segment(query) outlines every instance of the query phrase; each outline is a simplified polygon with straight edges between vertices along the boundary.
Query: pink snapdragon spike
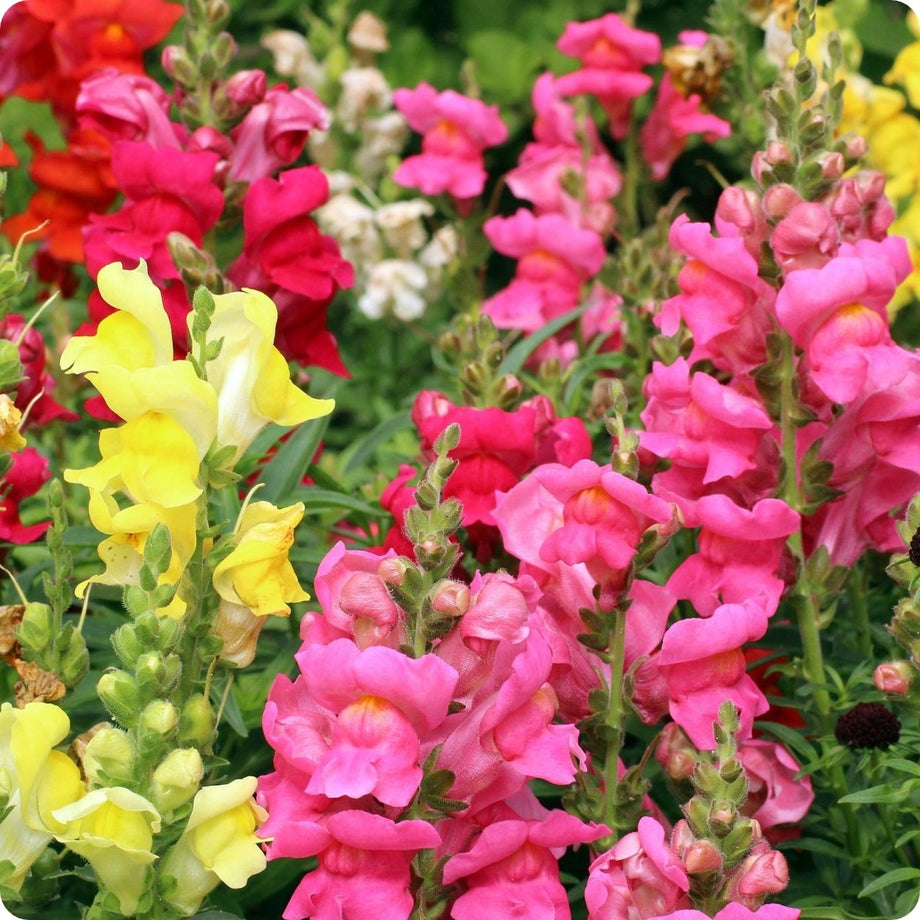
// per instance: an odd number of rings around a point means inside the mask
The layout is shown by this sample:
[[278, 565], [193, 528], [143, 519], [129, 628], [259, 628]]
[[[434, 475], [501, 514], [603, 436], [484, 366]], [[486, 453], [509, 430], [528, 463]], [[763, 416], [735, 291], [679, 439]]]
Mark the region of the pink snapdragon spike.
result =
[[693, 134], [700, 134], [708, 144], [731, 135], [731, 124], [713, 114], [701, 111], [701, 98], [697, 93], [685, 98], [674, 85], [670, 73], [665, 73], [661, 80], [653, 109], [640, 131], [639, 140], [645, 161], [650, 165], [652, 178], [657, 181], [663, 180], [668, 174], [673, 163], [686, 147], [688, 137]]
[[514, 278], [509, 286], [483, 303], [483, 312], [490, 316], [498, 328], [513, 328], [533, 333], [551, 320], [574, 308], [579, 303], [581, 285], [600, 270], [606, 254], [602, 239], [593, 231], [580, 228], [559, 214], [536, 215], [525, 209], [520, 209], [510, 217], [493, 217], [482, 228], [497, 252], [519, 259]]
[[344, 916], [378, 917], [382, 920], [408, 920], [414, 906], [414, 900], [410, 890], [410, 862], [420, 850], [437, 847], [440, 843], [438, 832], [427, 821], [417, 820], [393, 821], [383, 816], [354, 810], [335, 813], [318, 824], [311, 840], [302, 848], [301, 855], [317, 855], [318, 867], [303, 878], [282, 915], [285, 920], [340, 920]]
[[718, 716], [719, 707], [725, 699], [730, 699], [739, 711], [741, 740], [750, 737], [754, 718], [769, 710], [767, 699], [746, 672], [746, 661], [741, 647], [762, 637], [767, 629], [768, 615], [758, 598], [740, 603], [725, 604], [716, 609], [709, 618], [691, 618], [678, 621], [669, 627], [662, 641], [658, 665], [668, 686], [670, 714], [698, 749], [712, 750], [714, 746], [712, 727]]
[[590, 920], [613, 920], [617, 918], [644, 920], [689, 906], [689, 880], [681, 860], [666, 841], [665, 829], [656, 819], [646, 816], [639, 820], [637, 831], [627, 834], [610, 850], [600, 855], [591, 865], [585, 891], [585, 898]]
[[50, 521], [26, 525], [20, 519], [19, 506], [23, 500], [36, 494], [51, 477], [47, 459], [30, 446], [11, 454], [12, 465], [2, 477], [3, 492], [0, 498], [0, 540], [18, 544], [30, 543], [40, 538], [49, 529]]
[[275, 344], [288, 359], [302, 364], [319, 366], [347, 377], [334, 337], [325, 326], [328, 307], [338, 290], [350, 287], [354, 280], [354, 269], [341, 255], [338, 245], [332, 238], [321, 233], [310, 213], [329, 199], [328, 181], [317, 166], [286, 170], [276, 179], [267, 176], [252, 183], [243, 204], [244, 247], [242, 253], [228, 269], [227, 275], [236, 285], [260, 290], [272, 298], [279, 309]]
[[155, 148], [168, 147], [179, 149], [185, 132], [180, 125], [172, 123], [169, 118], [171, 100], [156, 82], [143, 75], [121, 73], [116, 68], [106, 68], [86, 78], [81, 84], [76, 106], [79, 124], [98, 132], [112, 141], [123, 140], [144, 142]]
[[609, 13], [600, 18], [585, 22], [569, 22], [556, 46], [562, 53], [580, 59], [581, 69], [560, 77], [557, 81], [559, 92], [564, 95], [590, 94], [596, 97], [610, 119], [610, 131], [615, 138], [622, 139], [626, 134], [632, 101], [646, 92], [654, 84], [651, 76], [641, 71], [643, 67], [657, 63], [661, 56], [661, 42], [657, 35], [633, 28], [615, 13]]
[[[294, 162], [302, 151], [311, 131], [328, 129], [330, 122], [329, 112], [312, 90], [301, 86], [289, 91], [285, 84], [271, 88], [248, 112], [240, 124], [230, 131], [234, 146], [227, 175], [229, 180], [251, 182], [271, 176], [280, 168]], [[230, 92], [236, 91], [242, 101], [250, 96], [246, 86], [230, 86]]]
[[416, 188], [426, 195], [437, 195], [445, 192], [462, 201], [481, 195], [487, 177], [482, 154], [486, 148], [503, 143], [507, 138], [507, 129], [501, 120], [496, 106], [490, 106], [450, 90], [439, 93], [429, 84], [421, 83], [414, 89], [396, 89], [392, 100], [413, 130], [423, 135], [421, 154], [407, 157], [392, 176], [396, 182], [407, 187]]
[[587, 824], [563, 811], [554, 810], [537, 820], [508, 819], [495, 821], [486, 825], [469, 850], [450, 857], [444, 868], [444, 883], [451, 884], [463, 880], [466, 890], [453, 904], [450, 916], [456, 920], [478, 920], [483, 917], [516, 918], [520, 920], [569, 920], [571, 915], [566, 892], [559, 879], [559, 857], [567, 846], [592, 842], [610, 831], [605, 825]]
[[899, 237], [889, 237], [881, 242], [863, 240], [855, 244], [843, 244], [837, 256], [819, 268], [798, 270], [787, 277], [776, 300], [776, 317], [808, 358], [810, 377], [829, 400], [844, 404], [851, 402], [864, 387], [871, 363], [891, 364], [893, 347], [888, 327], [886, 307], [898, 285], [912, 269], [905, 241]]
[[[524, 148], [516, 167], [507, 174], [506, 180], [510, 189], [518, 197], [531, 202], [538, 214], [559, 213], [576, 225], [604, 234], [612, 229], [615, 219], [615, 211], [611, 203], [621, 190], [622, 178], [617, 166], [602, 144], [594, 124], [587, 116], [584, 123], [577, 122], [573, 107], [562, 99], [557, 89], [555, 77], [550, 73], [544, 73], [535, 81], [532, 98], [535, 115], [533, 131], [536, 140]], [[565, 187], [565, 178], [577, 174], [582, 184], [580, 197]], [[586, 158], [585, 143], [589, 151]]]
[[695, 504], [695, 514], [702, 527], [699, 536], [699, 552], [688, 556], [670, 576], [667, 585], [677, 598], [690, 600], [700, 616], [710, 616], [721, 603], [739, 603], [751, 595], [752, 584], [765, 594], [765, 611], [771, 616], [776, 610], [786, 583], [778, 574], [786, 538], [799, 528], [799, 515], [780, 499], [762, 499], [749, 510], [739, 506], [726, 495], [715, 494], [701, 497]]
[[744, 805], [744, 813], [758, 821], [767, 839], [773, 843], [798, 835], [798, 829], [793, 827], [806, 816], [814, 799], [810, 776], [795, 779], [800, 767], [787, 749], [777, 742], [761, 739], [749, 739], [739, 744], [738, 755], [747, 777], [749, 793]]
[[682, 319], [693, 335], [693, 347], [688, 361], [711, 360], [717, 368], [737, 375], [747, 373], [766, 361], [765, 340], [771, 329], [775, 292], [758, 274], [758, 259], [749, 253], [742, 238], [713, 237], [708, 224], [691, 222], [685, 214], [675, 218], [669, 233], [669, 242], [672, 248], [689, 257], [677, 276], [680, 293], [664, 302], [655, 322], [665, 335], [675, 335]]

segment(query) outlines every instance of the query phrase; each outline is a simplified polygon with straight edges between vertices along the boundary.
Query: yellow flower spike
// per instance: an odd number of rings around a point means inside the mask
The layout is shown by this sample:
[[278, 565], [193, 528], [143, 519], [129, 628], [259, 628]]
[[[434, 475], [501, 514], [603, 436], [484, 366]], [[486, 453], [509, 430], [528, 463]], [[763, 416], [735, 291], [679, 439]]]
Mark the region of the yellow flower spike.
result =
[[169, 508], [191, 503], [203, 492], [197, 482], [200, 463], [197, 448], [191, 435], [174, 420], [163, 413], [149, 411], [118, 428], [106, 429], [100, 433], [99, 443], [102, 460], [94, 466], [81, 470], [65, 469], [65, 480], [99, 491], [123, 490], [137, 503], [151, 502]]
[[9, 810], [0, 823], [0, 861], [9, 861], [14, 868], [1, 880], [5, 886], [18, 890], [31, 866], [62, 826], [52, 815], [54, 810], [79, 798], [85, 791], [77, 766], [67, 756], [53, 749], [69, 732], [69, 720], [65, 712], [55, 705], [35, 701], [18, 710], [6, 702], [0, 708], [0, 764], [7, 778]]
[[233, 445], [238, 449], [237, 456], [241, 455], [259, 432], [270, 422], [285, 426], [293, 426], [328, 414], [334, 408], [334, 400], [313, 398], [302, 391], [291, 381], [287, 362], [273, 344], [278, 311], [271, 299], [257, 291], [246, 289], [244, 291], [214, 296], [215, 308], [208, 336], [208, 342], [224, 339], [220, 354], [206, 366], [208, 379], [218, 393], [218, 442], [220, 446]]
[[290, 614], [288, 603], [307, 600], [309, 596], [301, 587], [288, 557], [288, 552], [294, 541], [294, 529], [303, 517], [304, 505], [300, 502], [280, 509], [268, 502], [252, 502], [243, 511], [238, 526], [237, 546], [214, 568], [213, 583], [216, 591], [225, 601], [248, 607], [257, 616]]
[[[171, 543], [171, 560], [166, 572], [160, 577], [160, 583], [173, 585], [178, 582], [194, 552], [197, 539], [197, 505], [193, 503], [168, 509], [148, 502], [121, 509], [111, 494], [90, 489], [89, 516], [95, 529], [110, 536], [99, 544], [98, 554], [107, 567], [102, 574], [91, 577], [78, 585], [76, 591], [78, 597], [83, 597], [88, 584], [132, 585], [137, 583], [147, 538], [158, 523], [163, 523], [169, 531]], [[159, 614], [177, 618], [184, 614], [186, 606], [178, 593], [169, 605], [158, 610]]]
[[267, 818], [267, 813], [252, 800], [257, 784], [255, 777], [245, 777], [224, 785], [204, 787], [197, 792], [186, 828], [174, 847], [164, 858], [160, 868], [160, 876], [175, 879], [175, 886], [164, 886], [164, 895], [171, 903], [190, 914], [195, 912], [203, 899], [220, 882], [234, 889], [243, 888], [251, 876], [265, 870], [266, 860], [255, 829]]
[[888, 178], [886, 189], [887, 196], [894, 201], [913, 194], [920, 186], [920, 159], [915, 155], [920, 143], [920, 120], [907, 113], [900, 113], [878, 127], [873, 135], [872, 157], [877, 168], [886, 174]]
[[101, 320], [94, 336], [74, 336], [61, 354], [61, 366], [66, 372], [82, 374], [115, 365], [131, 370], [168, 364], [173, 358], [173, 346], [170, 324], [163, 305], [161, 292], [149, 278], [145, 264], [142, 260], [137, 269], [127, 271], [121, 263], [112, 263], [99, 270], [96, 284], [103, 299], [118, 311]]
[[161, 820], [158, 812], [147, 799], [123, 787], [94, 789], [79, 800], [56, 810], [55, 817], [67, 827], [57, 838], [90, 863], [101, 881], [118, 898], [122, 914], [130, 917], [136, 912], [140, 898], [147, 888], [146, 874], [143, 868], [157, 859], [152, 850], [153, 834], [160, 830]]

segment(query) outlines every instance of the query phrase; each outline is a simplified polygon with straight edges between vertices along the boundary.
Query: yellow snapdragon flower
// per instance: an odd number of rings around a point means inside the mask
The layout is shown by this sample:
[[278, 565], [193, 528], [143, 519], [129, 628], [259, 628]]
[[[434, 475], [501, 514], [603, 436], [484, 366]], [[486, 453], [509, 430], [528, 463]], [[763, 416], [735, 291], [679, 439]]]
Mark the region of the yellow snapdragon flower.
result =
[[20, 450], [27, 444], [22, 436], [19, 429], [22, 419], [21, 413], [7, 393], [0, 395], [0, 449], [12, 452]]
[[267, 813], [252, 800], [258, 782], [254, 777], [247, 777], [222, 785], [204, 787], [196, 793], [187, 825], [180, 838], [163, 859], [160, 869], [163, 898], [187, 914], [194, 913], [204, 898], [221, 882], [231, 888], [238, 889], [244, 887], [250, 877], [264, 870], [267, 862], [255, 830], [267, 819]]
[[243, 510], [238, 525], [236, 547], [214, 568], [213, 583], [216, 591], [225, 601], [247, 607], [257, 616], [290, 614], [289, 602], [309, 600], [309, 596], [301, 587], [287, 555], [294, 541], [294, 530], [304, 515], [304, 505], [300, 502], [280, 509], [268, 502], [252, 502]]
[[67, 714], [55, 704], [33, 701], [20, 710], [5, 702], [0, 709], [0, 767], [5, 803], [9, 811], [0, 823], [0, 861], [9, 861], [14, 867], [1, 883], [18, 891], [30, 867], [64, 825], [52, 814], [56, 809], [82, 797], [85, 791], [76, 763], [54, 747], [67, 737], [70, 726]]
[[145, 868], [157, 858], [152, 851], [153, 835], [161, 829], [161, 819], [155, 807], [144, 797], [123, 787], [97, 788], [73, 803], [57, 809], [54, 813], [55, 818], [67, 826], [57, 838], [90, 863], [102, 883], [118, 898], [121, 911], [126, 917], [136, 914], [139, 901], [148, 886]]

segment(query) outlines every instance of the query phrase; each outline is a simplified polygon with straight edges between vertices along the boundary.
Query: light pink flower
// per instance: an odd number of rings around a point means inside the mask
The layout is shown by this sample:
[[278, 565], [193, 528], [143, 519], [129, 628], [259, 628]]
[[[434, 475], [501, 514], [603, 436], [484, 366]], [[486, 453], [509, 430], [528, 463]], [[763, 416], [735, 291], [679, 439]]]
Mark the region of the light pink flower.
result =
[[[801, 910], [773, 903], [763, 905], [756, 910], [752, 910], [740, 903], [730, 903], [713, 916], [712, 920], [798, 920]], [[701, 911], [690, 909], [681, 909], [665, 915], [648, 919], [651, 920], [709, 920], [709, 916]]]
[[619, 139], [625, 136], [632, 101], [652, 87], [653, 80], [649, 75], [641, 72], [641, 68], [658, 62], [661, 55], [661, 42], [657, 35], [632, 28], [616, 13], [609, 13], [598, 19], [585, 22], [569, 22], [556, 45], [560, 51], [581, 61], [581, 69], [559, 78], [557, 82], [559, 92], [564, 95], [590, 94], [596, 97], [610, 119], [610, 130], [614, 137]]
[[[805, 817], [814, 799], [810, 777], [795, 778], [800, 766], [785, 747], [778, 743], [764, 739], [749, 739], [739, 744], [738, 755], [748, 780], [748, 796], [743, 807], [743, 813], [757, 820], [768, 839], [774, 843], [790, 835], [780, 825], [794, 825]], [[792, 837], [798, 832], [792, 831]]]
[[693, 335], [693, 348], [689, 357], [691, 363], [709, 359], [721, 370], [743, 375], [766, 361], [765, 339], [771, 329], [775, 292], [758, 274], [758, 260], [749, 253], [742, 238], [713, 237], [708, 224], [691, 222], [682, 214], [674, 222], [669, 233], [669, 242], [672, 248], [689, 257], [678, 275], [680, 293], [664, 302], [655, 321], [665, 335], [675, 335], [682, 319]]
[[486, 179], [482, 153], [485, 148], [505, 142], [508, 133], [498, 114], [498, 109], [450, 90], [439, 93], [427, 83], [422, 83], [414, 89], [397, 89], [393, 95], [394, 106], [401, 112], [412, 129], [423, 134], [421, 154], [406, 158], [393, 175], [394, 180], [401, 185], [418, 189], [428, 196], [446, 192], [461, 200], [475, 197], [482, 192]]
[[701, 616], [709, 616], [721, 603], [738, 603], [755, 593], [763, 593], [766, 613], [773, 615], [786, 582], [777, 575], [786, 537], [798, 528], [800, 516], [780, 499], [765, 499], [757, 503], [749, 510], [739, 506], [726, 495], [715, 494], [701, 497], [695, 504], [695, 514], [702, 527], [698, 537], [699, 551], [686, 558], [668, 579], [668, 587], [677, 598], [690, 600]]

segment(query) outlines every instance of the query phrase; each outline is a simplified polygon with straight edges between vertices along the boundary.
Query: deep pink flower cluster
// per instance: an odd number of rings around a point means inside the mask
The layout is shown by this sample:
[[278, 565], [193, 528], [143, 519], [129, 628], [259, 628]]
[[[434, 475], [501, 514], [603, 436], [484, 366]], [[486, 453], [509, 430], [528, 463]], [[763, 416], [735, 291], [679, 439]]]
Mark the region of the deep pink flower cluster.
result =
[[[329, 199], [328, 181], [316, 166], [283, 170], [297, 159], [311, 130], [328, 126], [328, 113], [310, 89], [279, 86], [268, 89], [264, 72], [243, 70], [220, 87], [238, 117], [228, 136], [204, 126], [191, 133], [170, 118], [171, 98], [149, 77], [104, 70], [82, 83], [76, 107], [80, 122], [112, 141], [112, 170], [125, 201], [115, 213], [93, 216], [83, 236], [87, 265], [92, 276], [105, 264], [117, 260], [130, 267], [145, 259], [152, 279], [162, 289], [178, 352], [187, 348], [185, 319], [190, 307], [181, 274], [165, 242], [170, 233], [179, 232], [200, 248], [225, 212], [227, 189], [242, 186], [244, 249], [226, 272], [231, 282], [260, 289], [272, 296], [279, 308], [279, 347], [289, 359], [346, 374], [334, 340], [325, 327], [326, 311], [337, 290], [352, 285], [353, 271], [332, 239], [320, 233], [310, 214]], [[90, 305], [91, 319], [97, 323], [109, 310], [97, 297]]]

